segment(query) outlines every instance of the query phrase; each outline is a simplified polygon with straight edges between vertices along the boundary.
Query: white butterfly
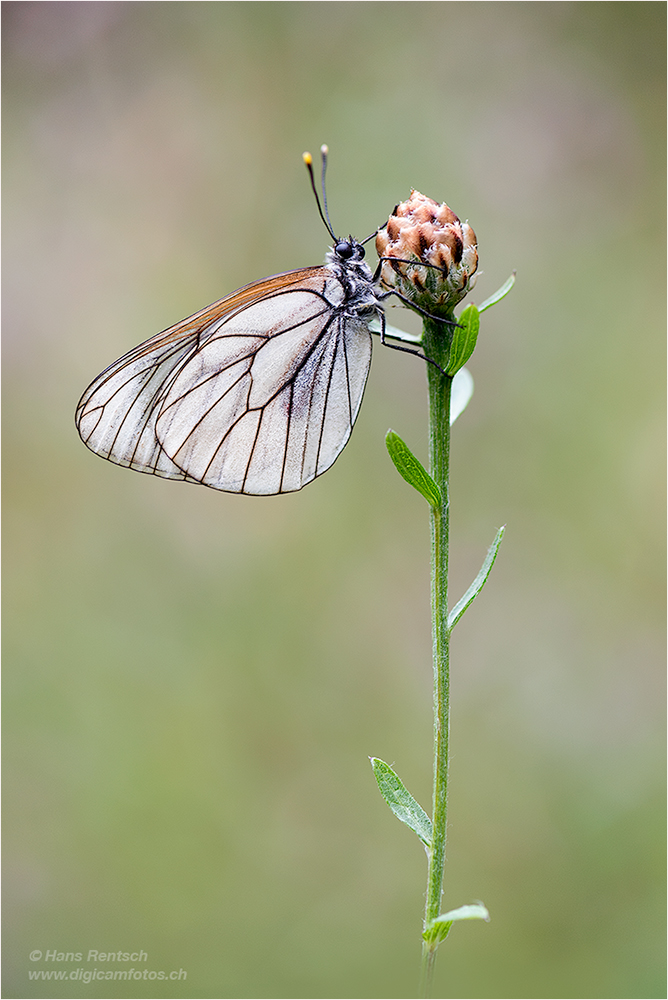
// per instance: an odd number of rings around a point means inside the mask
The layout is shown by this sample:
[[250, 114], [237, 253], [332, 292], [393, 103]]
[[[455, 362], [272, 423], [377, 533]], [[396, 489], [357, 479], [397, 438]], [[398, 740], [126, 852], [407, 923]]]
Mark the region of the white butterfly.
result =
[[315, 188], [309, 153], [304, 155], [320, 213], [334, 242], [324, 264], [283, 273], [248, 284], [126, 353], [93, 381], [78, 403], [75, 419], [81, 438], [92, 451], [113, 463], [157, 476], [198, 483], [219, 490], [256, 495], [270, 495], [298, 490], [329, 468], [347, 443], [360, 407], [371, 363], [371, 321], [380, 320], [381, 341], [385, 340], [385, 316], [380, 302], [390, 293], [382, 290], [364, 259], [364, 246], [353, 238], [337, 239], [329, 222], [324, 186], [327, 148], [322, 147], [324, 215]]

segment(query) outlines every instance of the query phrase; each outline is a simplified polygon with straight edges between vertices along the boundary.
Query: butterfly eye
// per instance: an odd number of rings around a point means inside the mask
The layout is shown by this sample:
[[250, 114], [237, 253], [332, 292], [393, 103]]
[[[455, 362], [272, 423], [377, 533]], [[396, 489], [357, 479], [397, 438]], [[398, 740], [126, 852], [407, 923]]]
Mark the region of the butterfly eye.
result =
[[363, 246], [355, 241], [348, 239], [337, 241], [335, 248], [335, 252], [341, 259], [346, 260], [353, 258], [357, 260], [363, 259], [365, 255], [365, 251]]
[[336, 254], [343, 259], [348, 259], [353, 255], [354, 247], [348, 240], [341, 240], [336, 243], [335, 250]]

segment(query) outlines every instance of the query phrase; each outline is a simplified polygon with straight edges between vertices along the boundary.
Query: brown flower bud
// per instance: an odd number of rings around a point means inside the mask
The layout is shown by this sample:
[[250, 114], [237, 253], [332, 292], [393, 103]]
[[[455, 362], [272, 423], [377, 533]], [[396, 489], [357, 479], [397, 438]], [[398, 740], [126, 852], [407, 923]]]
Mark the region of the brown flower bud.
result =
[[409, 199], [395, 208], [386, 225], [376, 236], [376, 250], [383, 262], [379, 279], [385, 288], [399, 292], [430, 313], [451, 313], [455, 306], [474, 285], [478, 260], [476, 235], [467, 222], [462, 223], [445, 203], [440, 204], [412, 189]]

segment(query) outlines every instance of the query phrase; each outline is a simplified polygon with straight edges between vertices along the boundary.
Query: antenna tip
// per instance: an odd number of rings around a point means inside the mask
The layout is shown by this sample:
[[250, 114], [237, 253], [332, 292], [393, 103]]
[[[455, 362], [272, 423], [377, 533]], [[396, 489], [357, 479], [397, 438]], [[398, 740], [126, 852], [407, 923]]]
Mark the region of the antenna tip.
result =
[[303, 155], [303, 160], [306, 166], [309, 167], [312, 165], [312, 155], [308, 152], [304, 152]]
[[325, 144], [324, 143], [321, 147], [320, 151], [322, 156], [325, 157], [327, 156], [329, 152], [329, 147]]

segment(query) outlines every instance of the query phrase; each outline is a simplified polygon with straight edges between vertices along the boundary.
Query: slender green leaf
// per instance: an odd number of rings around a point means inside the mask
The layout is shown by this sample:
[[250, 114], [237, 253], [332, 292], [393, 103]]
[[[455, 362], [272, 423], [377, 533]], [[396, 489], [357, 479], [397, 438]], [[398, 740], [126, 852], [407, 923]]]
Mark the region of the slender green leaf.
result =
[[479, 312], [475, 304], [469, 304], [457, 318], [458, 326], [453, 327], [452, 341], [446, 374], [453, 376], [469, 359], [475, 347], [479, 330]]
[[439, 942], [445, 939], [454, 921], [469, 919], [481, 919], [489, 922], [490, 918], [489, 913], [483, 903], [478, 903], [463, 906], [440, 915], [430, 922], [423, 933], [423, 938], [430, 942], [435, 941]]
[[451, 390], [450, 425], [452, 425], [468, 404], [473, 394], [474, 388], [474, 382], [469, 370], [465, 368], [461, 368], [455, 375], [453, 379]]
[[405, 443], [395, 432], [389, 429], [386, 436], [386, 444], [390, 457], [401, 476], [421, 494], [434, 507], [440, 506], [441, 500], [441, 494], [437, 485]]
[[493, 542], [488, 551], [480, 571], [466, 592], [450, 613], [448, 617], [448, 628], [453, 628], [483, 587], [488, 577], [497, 555], [499, 547], [505, 531], [505, 525], [499, 529]]
[[431, 848], [432, 839], [432, 825], [430, 819], [422, 808], [408, 791], [391, 767], [380, 759], [371, 757], [370, 760], [381, 794], [395, 815], [416, 833], [427, 849]]
[[504, 284], [491, 296], [482, 303], [478, 308], [479, 313], [481, 313], [503, 299], [511, 290], [515, 282], [516, 272], [513, 272]]

